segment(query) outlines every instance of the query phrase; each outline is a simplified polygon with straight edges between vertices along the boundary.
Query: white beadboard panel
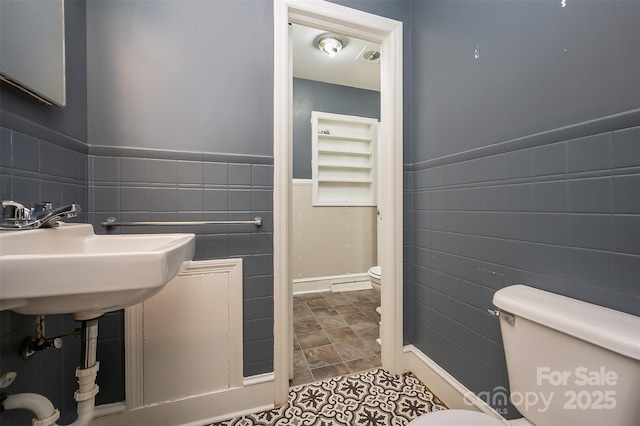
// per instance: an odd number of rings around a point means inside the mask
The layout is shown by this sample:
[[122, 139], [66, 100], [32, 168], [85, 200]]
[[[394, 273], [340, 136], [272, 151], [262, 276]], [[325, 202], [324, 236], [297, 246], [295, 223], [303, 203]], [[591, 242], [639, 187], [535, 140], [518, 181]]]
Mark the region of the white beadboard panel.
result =
[[377, 227], [375, 207], [313, 207], [312, 202], [312, 189], [311, 180], [296, 180], [292, 188], [293, 219], [292, 226], [292, 279], [332, 276], [366, 272], [372, 266], [377, 265]]
[[143, 369], [143, 392], [145, 405], [154, 404], [222, 390], [242, 385], [242, 259], [195, 261], [159, 293], [143, 303], [144, 342]]

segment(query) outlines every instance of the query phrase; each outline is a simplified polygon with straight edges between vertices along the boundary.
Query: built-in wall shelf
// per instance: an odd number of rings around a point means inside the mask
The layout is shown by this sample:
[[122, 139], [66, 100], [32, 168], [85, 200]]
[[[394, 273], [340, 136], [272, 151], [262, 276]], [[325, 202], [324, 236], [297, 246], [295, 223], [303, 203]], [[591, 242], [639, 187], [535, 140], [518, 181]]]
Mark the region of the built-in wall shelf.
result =
[[312, 116], [312, 156], [313, 206], [376, 206], [375, 189], [375, 160], [377, 129], [377, 119], [342, 115], [313, 111]]

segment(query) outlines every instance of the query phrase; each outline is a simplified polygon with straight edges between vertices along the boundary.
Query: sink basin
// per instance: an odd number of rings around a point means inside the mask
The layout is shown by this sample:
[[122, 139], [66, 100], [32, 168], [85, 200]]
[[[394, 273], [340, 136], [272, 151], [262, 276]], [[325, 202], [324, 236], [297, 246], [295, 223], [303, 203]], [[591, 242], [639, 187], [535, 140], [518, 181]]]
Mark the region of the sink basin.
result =
[[86, 320], [96, 318], [107, 312], [116, 310], [142, 302], [157, 293], [191, 261], [195, 251], [195, 236], [191, 234], [159, 234], [95, 235], [91, 224], [61, 224], [55, 228], [0, 232], [0, 310], [9, 310], [28, 315], [73, 313], [77, 320]]

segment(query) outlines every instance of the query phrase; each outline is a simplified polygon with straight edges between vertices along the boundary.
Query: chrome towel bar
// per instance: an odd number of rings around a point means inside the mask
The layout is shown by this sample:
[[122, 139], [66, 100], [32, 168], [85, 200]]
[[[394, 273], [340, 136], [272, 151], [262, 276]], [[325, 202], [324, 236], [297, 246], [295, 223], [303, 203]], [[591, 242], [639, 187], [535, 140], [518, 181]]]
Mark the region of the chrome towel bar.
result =
[[135, 226], [190, 226], [213, 225], [253, 225], [257, 228], [262, 227], [262, 219], [260, 216], [256, 216], [254, 220], [242, 221], [147, 221], [125, 222], [119, 222], [113, 217], [109, 217], [100, 225], [108, 230], [112, 230], [116, 227]]

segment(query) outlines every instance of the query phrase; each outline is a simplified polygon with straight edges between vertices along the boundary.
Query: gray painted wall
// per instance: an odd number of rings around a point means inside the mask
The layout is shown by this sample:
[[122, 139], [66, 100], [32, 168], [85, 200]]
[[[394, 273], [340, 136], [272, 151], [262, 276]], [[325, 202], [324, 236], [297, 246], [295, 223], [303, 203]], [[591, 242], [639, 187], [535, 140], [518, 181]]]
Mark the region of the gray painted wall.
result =
[[[640, 48], [639, 3], [624, 1], [569, 1], [564, 9], [559, 2], [543, 1], [507, 2], [499, 0], [471, 1], [444, 1], [412, 1], [412, 45], [411, 54], [414, 73], [412, 104], [413, 141], [410, 162], [415, 163], [622, 112], [637, 107], [640, 96], [640, 62], [637, 57]], [[474, 59], [476, 48], [480, 58]]]
[[118, 146], [199, 152], [213, 152], [271, 156], [273, 151], [273, 15], [271, 2], [255, 0], [243, 1], [164, 1], [87, 1], [88, 142], [92, 145]]
[[311, 112], [316, 111], [380, 119], [380, 93], [375, 91], [361, 89], [295, 78], [293, 84], [293, 178], [300, 179], [312, 179], [311, 163], [312, 153], [311, 147], [312, 143], [311, 128]]
[[69, 146], [75, 142], [86, 143], [87, 138], [86, 53], [85, 2], [67, 0], [64, 5], [65, 19], [65, 39], [67, 104], [64, 108], [49, 106], [5, 83], [0, 84], [0, 122], [2, 126], [8, 127], [29, 135], [45, 139], [60, 145]]
[[[634, 314], [640, 315], [640, 135], [640, 4], [636, 2], [568, 2], [565, 9], [557, 2], [427, 1], [412, 3], [412, 54], [413, 80], [409, 218], [411, 231], [405, 235], [410, 244], [411, 272], [411, 342], [474, 392], [494, 391], [496, 386], [507, 386], [506, 369], [498, 321], [486, 314], [495, 291], [508, 285], [521, 283]], [[509, 418], [517, 416], [514, 407], [496, 407]]]

